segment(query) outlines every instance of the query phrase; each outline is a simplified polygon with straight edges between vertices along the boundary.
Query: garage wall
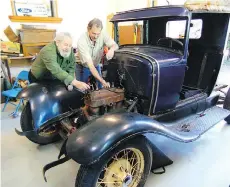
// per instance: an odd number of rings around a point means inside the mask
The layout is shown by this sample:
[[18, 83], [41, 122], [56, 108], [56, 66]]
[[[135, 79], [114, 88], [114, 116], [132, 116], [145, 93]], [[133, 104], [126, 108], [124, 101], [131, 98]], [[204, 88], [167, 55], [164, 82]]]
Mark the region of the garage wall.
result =
[[158, 6], [163, 6], [168, 5], [168, 1], [170, 5], [183, 5], [186, 0], [124, 0], [109, 0], [106, 2], [109, 2], [107, 6], [107, 10], [112, 13], [134, 9], [143, 8], [147, 7], [147, 6], [152, 4], [152, 1], [154, 1], [154, 4]]
[[116, 3], [117, 3], [116, 10], [117, 11], [124, 11], [134, 9], [142, 8], [146, 8], [147, 6], [148, 1], [146, 0], [124, 0], [126, 1], [122, 0], [117, 0]]
[[168, 5], [168, 3], [171, 5], [183, 5], [186, 0], [157, 0], [157, 5], [160, 6], [164, 6]]
[[[107, 6], [107, 1], [105, 0], [85, 0], [80, 2], [76, 0], [77, 4], [75, 7], [72, 3], [68, 3], [68, 0], [58, 0], [58, 11], [59, 17], [63, 18], [63, 20], [61, 24], [45, 24], [49, 28], [53, 29], [57, 29], [57, 31], [67, 31], [71, 33], [73, 35], [75, 44], [81, 33], [86, 31], [86, 29], [88, 21], [95, 17], [97, 17], [103, 21], [104, 25], [106, 24], [106, 17], [108, 13]], [[14, 30], [15, 30], [19, 28], [21, 23], [17, 23], [11, 22], [7, 16], [12, 15], [11, 5], [9, 0], [3, 0], [2, 2], [1, 0], [0, 13], [1, 22], [0, 25], [0, 38], [4, 40], [8, 40], [5, 35], [3, 31], [9, 24]], [[22, 23], [23, 24], [34, 24], [32, 23]], [[34, 23], [35, 25], [40, 24], [38, 23]], [[97, 7], [99, 8], [94, 8]]]

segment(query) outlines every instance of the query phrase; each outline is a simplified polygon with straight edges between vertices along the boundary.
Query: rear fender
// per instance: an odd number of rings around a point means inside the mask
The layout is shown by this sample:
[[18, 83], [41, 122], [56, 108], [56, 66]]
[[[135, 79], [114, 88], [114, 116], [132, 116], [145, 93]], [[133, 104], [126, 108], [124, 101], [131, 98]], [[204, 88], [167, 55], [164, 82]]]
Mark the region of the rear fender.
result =
[[198, 137], [192, 136], [185, 136], [182, 134], [178, 134], [169, 129], [158, 122], [147, 116], [135, 113], [116, 113], [114, 114], [108, 114], [96, 119], [91, 121], [82, 128], [76, 131], [69, 136], [66, 147], [68, 155], [79, 164], [88, 165], [93, 163], [100, 159], [106, 152], [108, 152], [121, 143], [132, 137], [147, 133], [154, 133], [163, 135], [179, 141], [185, 142], [189, 142], [194, 140]]
[[27, 99], [30, 104], [31, 111], [34, 124], [35, 130], [37, 130], [44, 126], [48, 123], [58, 121], [62, 114], [67, 117], [69, 115], [74, 111], [80, 108], [84, 104], [82, 99], [83, 95], [82, 93], [76, 90], [70, 91], [67, 90], [65, 85], [59, 83], [53, 82], [53, 85], [49, 84], [41, 83], [34, 83], [30, 85], [19, 93], [17, 97]]

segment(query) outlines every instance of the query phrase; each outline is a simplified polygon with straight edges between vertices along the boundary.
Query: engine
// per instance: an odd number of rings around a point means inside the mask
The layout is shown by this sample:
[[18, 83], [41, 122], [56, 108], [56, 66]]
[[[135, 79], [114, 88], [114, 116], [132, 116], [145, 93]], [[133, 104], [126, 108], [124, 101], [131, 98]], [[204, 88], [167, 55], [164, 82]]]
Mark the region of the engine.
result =
[[84, 101], [85, 103], [85, 107], [82, 109], [84, 113], [87, 118], [87, 120], [90, 120], [96, 116], [102, 115], [108, 112], [113, 112], [111, 111], [116, 110], [122, 108], [123, 103], [124, 99], [124, 90], [119, 88], [111, 88], [109, 89], [104, 89], [92, 91], [85, 95]]
[[63, 137], [61, 138], [66, 139], [70, 134], [89, 121], [97, 117], [106, 113], [107, 113], [120, 110], [124, 108], [125, 104], [124, 105], [125, 98], [124, 89], [118, 88], [110, 88], [108, 89], [102, 89], [98, 90], [90, 91], [86, 94], [85, 93], [84, 100], [85, 106], [81, 108], [77, 114], [70, 118], [66, 118], [60, 121], [61, 124], [59, 130], [59, 134]]

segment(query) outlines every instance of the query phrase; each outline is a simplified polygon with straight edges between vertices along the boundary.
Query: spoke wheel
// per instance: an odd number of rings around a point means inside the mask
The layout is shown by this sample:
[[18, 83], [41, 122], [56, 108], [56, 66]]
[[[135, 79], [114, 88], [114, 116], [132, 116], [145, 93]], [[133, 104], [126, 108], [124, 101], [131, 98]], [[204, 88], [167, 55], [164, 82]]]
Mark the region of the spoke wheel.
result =
[[136, 138], [131, 139], [123, 143], [105, 155], [96, 163], [92, 165], [86, 166], [81, 166], [76, 179], [76, 187], [142, 187], [146, 180], [150, 170], [152, 161], [152, 152], [147, 140], [141, 136]]
[[111, 187], [115, 187], [113, 186], [120, 187], [127, 186], [131, 187], [135, 187], [138, 185], [139, 181], [139, 176], [143, 173], [144, 169], [144, 157], [140, 150], [132, 148], [130, 149], [126, 149], [122, 150], [113, 157], [110, 162], [111, 164], [105, 166], [104, 171], [101, 175], [103, 176], [99, 178], [96, 186], [99, 187], [105, 187], [103, 186]]

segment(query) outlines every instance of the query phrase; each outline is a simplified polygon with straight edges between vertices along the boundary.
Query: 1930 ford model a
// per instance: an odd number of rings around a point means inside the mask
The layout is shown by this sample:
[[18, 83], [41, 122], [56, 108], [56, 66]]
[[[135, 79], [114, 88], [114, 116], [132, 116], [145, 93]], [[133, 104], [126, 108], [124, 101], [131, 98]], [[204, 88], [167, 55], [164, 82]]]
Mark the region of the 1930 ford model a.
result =
[[[219, 96], [216, 90], [215, 85], [222, 62], [229, 24], [229, 13], [212, 11], [191, 11], [181, 6], [169, 6], [136, 10], [119, 13], [110, 20], [114, 23], [115, 39], [119, 41], [118, 30], [118, 23], [125, 21], [138, 21], [143, 20], [143, 45], [123, 45], [117, 50], [113, 59], [104, 64], [103, 70], [105, 75], [105, 79], [113, 85], [111, 89], [92, 90], [85, 95], [76, 90], [68, 91], [64, 86], [57, 84], [48, 85], [48, 83], [33, 84], [21, 92], [18, 97], [28, 98], [28, 102], [23, 112], [21, 120], [22, 132], [16, 131], [21, 135], [26, 135], [31, 141], [41, 144], [50, 143], [57, 140], [61, 135], [65, 140], [58, 160], [44, 167], [44, 171], [71, 158], [81, 165], [76, 180], [76, 187], [109, 186], [128, 186], [132, 187], [143, 186], [151, 169], [173, 163], [150, 142], [145, 138], [144, 133], [156, 133], [181, 142], [190, 142], [195, 140], [220, 121], [224, 119], [229, 123], [230, 92], [226, 95], [225, 109], [216, 106]], [[185, 25], [185, 32], [181, 39], [173, 39], [166, 36], [166, 29], [167, 21], [183, 21]], [[202, 20], [201, 37], [194, 39], [189, 39], [192, 20]], [[64, 154], [65, 158], [60, 158]]]

